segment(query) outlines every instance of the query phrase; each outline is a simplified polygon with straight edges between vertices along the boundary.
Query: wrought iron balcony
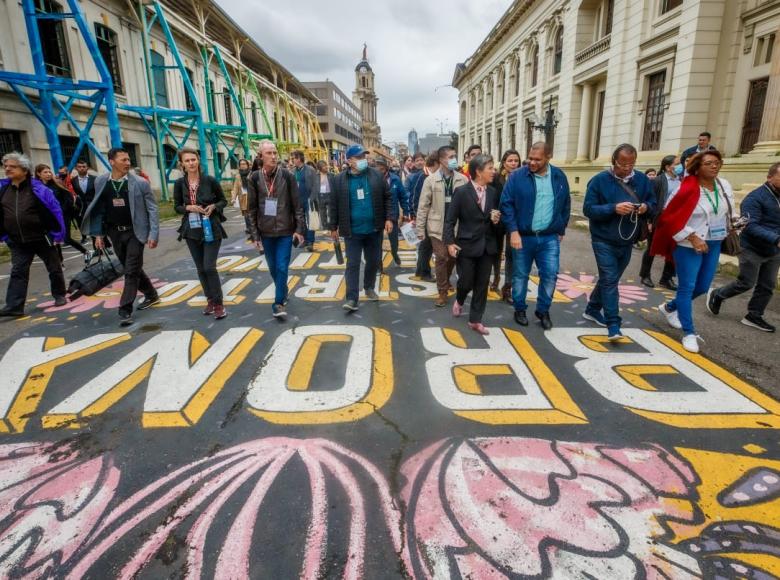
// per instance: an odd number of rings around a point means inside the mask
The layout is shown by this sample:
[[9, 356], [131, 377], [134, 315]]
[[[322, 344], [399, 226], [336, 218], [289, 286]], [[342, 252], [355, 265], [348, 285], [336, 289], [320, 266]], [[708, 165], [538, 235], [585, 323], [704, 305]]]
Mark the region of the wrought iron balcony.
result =
[[601, 39], [587, 47], [575, 55], [575, 65], [579, 65], [588, 60], [608, 50], [610, 46], [611, 35], [607, 35]]

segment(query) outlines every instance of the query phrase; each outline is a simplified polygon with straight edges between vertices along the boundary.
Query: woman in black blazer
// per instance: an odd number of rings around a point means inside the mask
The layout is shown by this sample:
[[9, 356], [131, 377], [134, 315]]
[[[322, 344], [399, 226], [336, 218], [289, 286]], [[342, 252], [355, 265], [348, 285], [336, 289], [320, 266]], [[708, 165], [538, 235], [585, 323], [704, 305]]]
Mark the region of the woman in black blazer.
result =
[[[222, 288], [216, 264], [221, 242], [227, 235], [221, 224], [226, 220], [222, 214], [227, 202], [220, 184], [215, 178], [201, 173], [200, 154], [196, 149], [182, 148], [178, 153], [179, 162], [185, 174], [174, 183], [174, 201], [175, 211], [183, 215], [182, 224], [178, 231], [180, 240], [185, 239], [196, 266], [201, 285], [208, 302], [203, 315], [214, 315], [216, 319], [223, 319], [227, 314], [223, 304]], [[211, 236], [207, 235], [209, 225], [211, 230]], [[207, 237], [213, 237], [213, 241], [207, 241]]]
[[486, 307], [489, 281], [493, 263], [498, 250], [498, 239], [503, 233], [500, 225], [499, 194], [492, 185], [496, 170], [491, 155], [478, 155], [468, 164], [471, 182], [456, 189], [446, 214], [444, 226], [444, 241], [451, 256], [456, 257], [458, 277], [456, 299], [453, 305], [453, 316], [460, 316], [467, 295], [472, 292], [471, 306], [469, 312], [469, 327], [483, 335], [490, 334], [481, 322]]

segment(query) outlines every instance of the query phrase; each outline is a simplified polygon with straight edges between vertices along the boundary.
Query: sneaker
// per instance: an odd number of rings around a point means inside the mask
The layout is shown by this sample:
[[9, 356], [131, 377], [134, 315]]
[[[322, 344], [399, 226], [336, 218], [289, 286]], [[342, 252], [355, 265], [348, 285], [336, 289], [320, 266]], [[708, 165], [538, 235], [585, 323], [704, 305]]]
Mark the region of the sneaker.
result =
[[655, 288], [655, 284], [649, 276], [644, 276], [646, 277], [641, 277], [640, 282], [645, 286], [651, 288]]
[[67, 303], [67, 299], [63, 296], [56, 296], [54, 302], [54, 306], [57, 307], [65, 306]]
[[620, 341], [623, 337], [619, 327], [615, 325], [616, 326], [610, 326], [608, 330], [608, 340], [611, 342], [615, 342]]
[[693, 334], [686, 334], [682, 339], [682, 344], [684, 349], [690, 352], [694, 353], [698, 353], [700, 350], [698, 342], [699, 340], [703, 341], [700, 336]]
[[748, 313], [741, 321], [742, 324], [752, 327], [765, 332], [773, 333], [777, 330], [775, 326], [765, 321], [761, 316]]
[[470, 323], [472, 322], [468, 323], [469, 328], [482, 335], [489, 335], [489, 330], [481, 323]]
[[709, 312], [714, 315], [718, 315], [720, 311], [723, 300], [718, 294], [718, 289], [714, 288], [710, 288], [707, 294], [706, 306]]
[[206, 308], [202, 311], [203, 315], [210, 315], [214, 314], [214, 310], [215, 306], [212, 300], [208, 299]]
[[601, 312], [589, 311], [584, 311], [582, 317], [584, 319], [590, 321], [602, 327], [607, 327], [605, 319]]
[[544, 331], [552, 329], [553, 325], [550, 318], [549, 312], [539, 313], [541, 312], [535, 312], [536, 317], [540, 320], [540, 323]]
[[120, 324], [119, 322], [120, 327], [126, 327], [132, 325], [133, 321], [132, 314], [124, 311], [120, 311], [119, 314]]
[[365, 298], [369, 301], [379, 301], [380, 299], [378, 295], [374, 290], [369, 288], [364, 290]]
[[342, 306], [342, 308], [346, 311], [350, 312], [354, 312], [358, 310], [359, 309], [358, 302], [354, 300], [347, 300]]
[[[272, 304], [272, 313], [274, 318], [280, 319], [284, 319], [288, 316], [284, 305], [280, 304]], [[216, 305], [215, 308], [216, 310]]]
[[145, 298], [142, 302], [137, 305], [137, 310], [144, 310], [149, 308], [156, 304], [160, 303], [160, 299], [158, 295], [150, 298]]
[[24, 310], [14, 310], [7, 308], [2, 308], [0, 311], [0, 317], [20, 317], [24, 316]]
[[448, 296], [447, 292], [440, 292], [434, 304], [437, 307], [443, 307], [447, 305], [448, 301]]
[[502, 300], [507, 303], [511, 304], [513, 303], [512, 292], [511, 286], [504, 286], [502, 289]]
[[526, 311], [522, 310], [514, 311], [514, 319], [517, 324], [521, 326], [528, 326], [529, 323], [526, 315]]
[[463, 309], [462, 305], [456, 300], [455, 299], [453, 305], [452, 309], [452, 313], [455, 318], [459, 317], [462, 315]]
[[224, 305], [220, 304], [216, 304], [215, 306], [214, 304], [214, 316], [216, 320], [224, 319], [227, 315], [226, 309], [225, 309]]
[[679, 315], [677, 311], [671, 312], [666, 308], [666, 304], [662, 304], [658, 306], [659, 312], [664, 316], [666, 320], [670, 327], [677, 329], [682, 329], [681, 323], [679, 319]]

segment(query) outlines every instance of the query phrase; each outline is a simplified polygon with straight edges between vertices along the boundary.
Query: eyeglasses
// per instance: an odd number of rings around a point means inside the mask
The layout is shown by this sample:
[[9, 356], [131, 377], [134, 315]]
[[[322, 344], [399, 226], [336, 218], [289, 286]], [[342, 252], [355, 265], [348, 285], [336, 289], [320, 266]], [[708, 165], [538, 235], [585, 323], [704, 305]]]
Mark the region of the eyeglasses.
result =
[[635, 163], [620, 163], [616, 161], [615, 160], [614, 164], [617, 168], [618, 167], [625, 169], [631, 169], [635, 167]]
[[722, 162], [718, 161], [708, 161], [706, 162], [702, 162], [702, 166], [709, 167], [713, 167], [718, 168], [722, 166]]
[[3, 169], [7, 171], [7, 170], [12, 169], [19, 169], [20, 167], [19, 165], [13, 164], [15, 165], [5, 164], [7, 165], [3, 165]]

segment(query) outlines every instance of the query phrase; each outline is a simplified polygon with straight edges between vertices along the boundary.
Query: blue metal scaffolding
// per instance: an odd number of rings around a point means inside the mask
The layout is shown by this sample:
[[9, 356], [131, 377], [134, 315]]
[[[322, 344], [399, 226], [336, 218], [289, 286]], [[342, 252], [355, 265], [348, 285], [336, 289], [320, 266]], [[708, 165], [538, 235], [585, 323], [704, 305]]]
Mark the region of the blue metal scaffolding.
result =
[[[86, 147], [91, 150], [97, 159], [107, 167], [108, 163], [102, 152], [95, 144], [90, 134], [96, 118], [101, 109], [105, 112], [112, 146], [120, 147], [122, 143], [114, 95], [113, 81], [100, 52], [95, 38], [89, 28], [77, 0], [66, 0], [70, 12], [44, 12], [36, 8], [34, 0], [21, 0], [29, 42], [34, 70], [32, 74], [0, 70], [0, 80], [6, 83], [42, 124], [45, 130], [54, 169], [66, 164], [71, 170]], [[99, 80], [95, 81], [71, 79], [47, 74], [38, 22], [45, 20], [65, 21], [72, 20], [76, 26], [97, 69]], [[60, 125], [64, 122], [72, 126], [78, 135], [79, 141], [70, 159], [64, 160], [58, 132]], [[70, 110], [77, 103], [88, 103], [91, 111], [86, 122], [80, 125]]]

